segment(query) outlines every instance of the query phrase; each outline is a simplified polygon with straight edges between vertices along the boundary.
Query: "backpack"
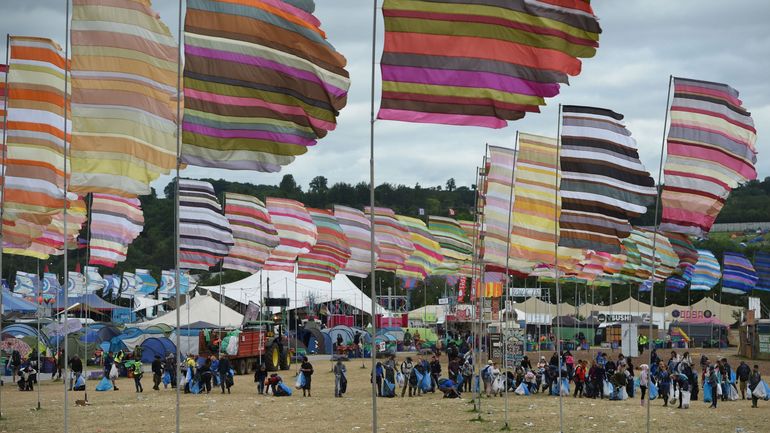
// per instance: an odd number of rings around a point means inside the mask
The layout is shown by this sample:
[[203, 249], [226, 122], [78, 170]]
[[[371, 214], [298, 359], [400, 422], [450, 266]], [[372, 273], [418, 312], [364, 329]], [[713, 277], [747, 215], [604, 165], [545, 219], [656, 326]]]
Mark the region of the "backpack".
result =
[[486, 380], [491, 380], [492, 376], [491, 371], [491, 367], [488, 365], [482, 369], [482, 370], [481, 374], [483, 379]]

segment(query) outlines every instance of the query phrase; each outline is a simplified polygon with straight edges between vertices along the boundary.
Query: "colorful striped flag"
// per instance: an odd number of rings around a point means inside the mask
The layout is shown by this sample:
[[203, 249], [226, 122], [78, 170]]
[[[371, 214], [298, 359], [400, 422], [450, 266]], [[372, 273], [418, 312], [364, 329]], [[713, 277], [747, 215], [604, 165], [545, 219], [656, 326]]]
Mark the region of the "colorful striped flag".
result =
[[567, 105], [562, 107], [561, 146], [560, 156], [561, 172], [560, 192], [562, 204], [559, 245], [567, 247], [587, 249], [615, 254], [620, 253], [620, 239], [628, 237], [631, 229], [629, 220], [644, 214], [657, 197], [653, 180], [640, 161], [635, 140], [622, 121], [624, 116], [607, 109]]
[[261, 269], [269, 256], [271, 250], [279, 244], [278, 233], [272, 223], [270, 216], [264, 203], [254, 196], [231, 193], [227, 192], [225, 196], [225, 214], [233, 231], [234, 245], [229, 254], [224, 260], [223, 267], [227, 269], [233, 269], [251, 273], [255, 273]]
[[472, 259], [471, 255], [473, 246], [466, 236], [464, 230], [456, 220], [451, 218], [436, 216], [429, 216], [428, 221], [428, 226], [431, 234], [435, 240], [440, 246], [440, 251], [443, 258], [443, 262], [433, 270], [433, 275], [445, 275], [449, 277], [455, 277], [459, 274], [462, 265], [469, 265]]
[[90, 251], [89, 264], [98, 265], [113, 268], [117, 263], [125, 261], [128, 247], [139, 235], [143, 231], [144, 219], [140, 201], [135, 198], [127, 198], [108, 194], [92, 193], [91, 210], [90, 235], [89, 245]]
[[209, 182], [185, 179], [179, 179], [179, 209], [180, 263], [182, 268], [207, 270], [218, 263], [223, 257], [227, 256], [234, 244], [232, 230], [229, 222], [222, 213], [222, 209], [217, 198], [213, 187]]
[[[397, 220], [395, 212], [390, 208], [374, 207], [375, 235], [375, 239], [379, 252], [376, 265], [376, 270], [391, 272], [395, 272], [403, 266], [405, 261], [414, 251], [415, 247], [411, 239], [409, 231], [401, 222]], [[367, 207], [363, 210], [367, 216], [372, 214], [371, 208]]]
[[318, 238], [318, 232], [310, 214], [302, 203], [294, 200], [269, 197], [265, 200], [267, 208], [279, 238], [279, 245], [272, 250], [264, 266], [265, 270], [277, 270], [289, 272], [294, 272], [298, 255], [307, 254], [316, 243]]
[[395, 272], [397, 277], [415, 278], [423, 280], [432, 274], [433, 270], [443, 262], [443, 257], [440, 250], [440, 245], [434, 239], [425, 223], [420, 219], [401, 215], [397, 215], [397, 220], [408, 230], [410, 239], [414, 247], [413, 251], [406, 259], [402, 267]]
[[679, 258], [679, 263], [678, 267], [683, 271], [695, 265], [698, 260], [698, 253], [688, 236], [680, 233], [665, 233]]
[[693, 272], [690, 289], [693, 291], [708, 291], [714, 288], [719, 282], [722, 276], [721, 268], [719, 263], [711, 251], [698, 249], [698, 259], [693, 268]]
[[339, 224], [331, 211], [309, 208], [308, 211], [317, 230], [317, 241], [308, 253], [299, 255], [298, 262], [297, 279], [305, 279], [316, 280], [330, 283], [338, 272], [345, 266], [351, 254], [348, 240]]
[[674, 97], [670, 111], [671, 123], [668, 136], [667, 161], [664, 169], [665, 181], [662, 196], [663, 212], [660, 228], [665, 231], [681, 233], [701, 237], [708, 233], [732, 189], [746, 181], [756, 179], [756, 132], [751, 114], [743, 108], [737, 91], [728, 85], [688, 79], [674, 78]]
[[345, 67], [346, 61], [327, 41], [318, 21], [312, 14], [314, 1], [188, 0], [185, 27], [185, 69], [184, 73], [185, 103], [183, 161], [192, 165], [273, 172], [288, 164], [336, 127], [336, 117], [347, 102], [347, 93], [350, 83]]
[[532, 1], [528, 0], [385, 0], [382, 7], [385, 23], [384, 49], [381, 60], [382, 78], [382, 104], [377, 118], [413, 122], [481, 126], [495, 128], [506, 127], [507, 121], [523, 118], [526, 112], [538, 112], [546, 97], [558, 96], [560, 83], [568, 83], [568, 76], [578, 75], [581, 70], [581, 57], [591, 57], [595, 54], [601, 29], [589, 3], [583, 0]]
[[4, 205], [10, 219], [23, 218], [44, 226], [50, 223], [52, 215], [61, 212], [64, 195], [64, 134], [65, 88], [64, 73], [66, 65], [62, 48], [54, 41], [42, 38], [10, 36], [10, 64], [8, 70], [7, 132], [7, 145]]
[[758, 279], [755, 290], [770, 292], [770, 253], [762, 252], [755, 252], [754, 265], [757, 273]]
[[743, 254], [730, 252], [725, 252], [723, 256], [723, 261], [722, 292], [739, 295], [744, 295], [750, 293], [755, 287], [758, 280], [757, 274], [752, 264]]
[[484, 201], [483, 213], [484, 217], [483, 258], [485, 265], [490, 265], [498, 269], [505, 269], [509, 266], [506, 261], [509, 257], [509, 240], [512, 222], [511, 215], [513, 204], [513, 173], [516, 156], [514, 150], [495, 146], [489, 146], [489, 168], [483, 185]]
[[[343, 232], [347, 238], [351, 253], [346, 265], [341, 269], [341, 273], [362, 278], [366, 277], [370, 272], [371, 248], [372, 250], [371, 235], [371, 222], [362, 211], [349, 207], [338, 205], [334, 205], [334, 215]], [[375, 241], [375, 263], [379, 254], [379, 249]]]
[[150, 193], [150, 183], [176, 166], [177, 93], [178, 79], [178, 45], [168, 28], [152, 8], [150, 0], [73, 0], [72, 34], [72, 120], [73, 124], [71, 148], [72, 172], [70, 190], [82, 193], [97, 192], [131, 197]]

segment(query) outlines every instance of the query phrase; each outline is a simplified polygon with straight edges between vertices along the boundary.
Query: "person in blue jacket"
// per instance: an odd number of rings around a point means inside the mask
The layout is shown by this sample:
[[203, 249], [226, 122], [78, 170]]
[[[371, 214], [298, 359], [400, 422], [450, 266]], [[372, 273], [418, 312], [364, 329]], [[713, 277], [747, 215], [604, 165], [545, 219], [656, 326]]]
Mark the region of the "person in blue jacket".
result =
[[668, 402], [669, 392], [671, 388], [671, 377], [669, 373], [667, 365], [662, 362], [660, 363], [657, 375], [659, 394], [663, 401], [663, 405], [664, 407], [668, 406]]

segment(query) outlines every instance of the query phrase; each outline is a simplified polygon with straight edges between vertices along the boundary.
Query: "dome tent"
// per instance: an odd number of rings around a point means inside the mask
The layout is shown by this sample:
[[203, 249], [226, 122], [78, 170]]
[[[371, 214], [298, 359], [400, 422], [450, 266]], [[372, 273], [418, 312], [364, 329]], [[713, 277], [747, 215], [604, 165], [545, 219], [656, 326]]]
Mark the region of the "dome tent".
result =
[[147, 363], [151, 363], [158, 355], [162, 360], [166, 357], [168, 353], [176, 354], [176, 347], [167, 337], [151, 337], [143, 341], [141, 345], [142, 351], [142, 362]]

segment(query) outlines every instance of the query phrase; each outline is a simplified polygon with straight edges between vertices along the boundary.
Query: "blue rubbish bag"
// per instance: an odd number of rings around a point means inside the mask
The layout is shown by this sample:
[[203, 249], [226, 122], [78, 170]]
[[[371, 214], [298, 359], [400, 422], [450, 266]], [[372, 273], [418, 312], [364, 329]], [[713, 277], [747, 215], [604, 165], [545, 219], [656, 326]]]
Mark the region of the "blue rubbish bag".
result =
[[76, 390], [85, 387], [85, 380], [82, 374], [77, 379], [74, 384], [74, 387]]
[[304, 372], [300, 372], [296, 379], [295, 388], [297, 389], [301, 389], [305, 386], [306, 382]]
[[712, 401], [712, 386], [709, 382], [705, 382], [703, 386], [703, 401], [707, 403], [711, 403]]
[[570, 395], [570, 391], [569, 382], [568, 378], [562, 378], [561, 389], [560, 391], [562, 396], [568, 396]]
[[463, 378], [462, 374], [458, 373], [456, 379], [457, 386], [458, 388], [462, 385], [464, 381], [464, 376]]
[[657, 398], [659, 393], [657, 385], [654, 383], [650, 382], [649, 387], [649, 398], [650, 400], [654, 400]]
[[735, 384], [736, 382], [736, 372], [732, 370], [731, 369], [730, 376], [730, 382], [731, 384]]
[[419, 383], [420, 389], [424, 392], [430, 391], [432, 386], [432, 379], [430, 375], [430, 374], [427, 373], [423, 375], [422, 379]]
[[98, 391], [109, 391], [113, 389], [113, 386], [111, 382], [107, 377], [103, 377], [97, 385], [96, 384], [95, 390]]
[[[382, 391], [383, 397], [395, 397], [395, 383], [393, 383], [384, 378], [383, 379], [383, 384]], [[429, 377], [429, 374], [425, 376]]]
[[284, 383], [282, 382], [281, 382], [276, 386], [283, 392], [281, 393], [286, 395], [284, 396], [290, 396], [292, 395], [292, 391], [291, 388]]
[[190, 392], [194, 394], [199, 394], [201, 391], [200, 383], [197, 381], [192, 381], [190, 387]]
[[556, 381], [555, 381], [551, 384], [550, 391], [550, 395], [554, 396], [558, 396], [559, 394], [559, 388]]
[[171, 376], [169, 372], [167, 370], [162, 376], [162, 383], [165, 385], [169, 385], [171, 382]]

